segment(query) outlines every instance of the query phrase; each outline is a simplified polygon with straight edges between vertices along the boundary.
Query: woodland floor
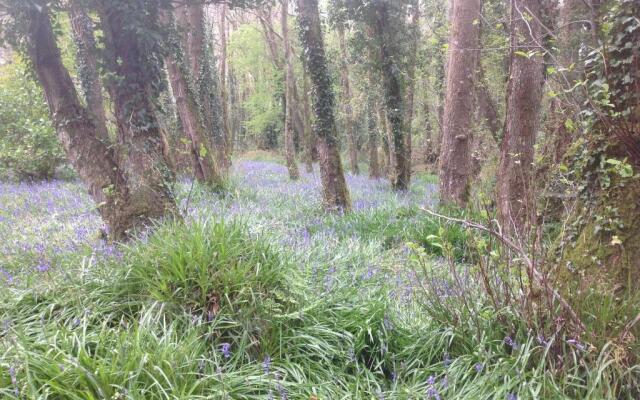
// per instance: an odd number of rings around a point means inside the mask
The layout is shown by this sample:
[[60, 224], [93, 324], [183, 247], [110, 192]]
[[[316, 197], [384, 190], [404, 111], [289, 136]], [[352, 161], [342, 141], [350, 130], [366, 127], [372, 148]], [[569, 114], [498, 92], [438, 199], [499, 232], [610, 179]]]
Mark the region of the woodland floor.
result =
[[[235, 398], [242, 399], [396, 399], [453, 398], [480, 399], [572, 398], [575, 388], [591, 390], [595, 399], [604, 397], [604, 384], [582, 369], [580, 382], [548, 375], [536, 355], [545, 350], [532, 333], [503, 331], [483, 306], [482, 294], [462, 263], [456, 290], [441, 255], [444, 238], [456, 250], [464, 238], [463, 230], [444, 230], [438, 221], [426, 218], [421, 208], [434, 206], [437, 194], [434, 178], [425, 174], [416, 177], [408, 194], [392, 193], [386, 181], [347, 175], [354, 211], [346, 216], [321, 213], [318, 171], [291, 183], [283, 166], [273, 162], [241, 160], [235, 163], [230, 193], [221, 196], [183, 180], [177, 185], [178, 199], [187, 221], [175, 234], [169, 227], [126, 246], [113, 246], [100, 239], [101, 223], [78, 182], [0, 184], [0, 398], [141, 399]], [[187, 277], [198, 252], [219, 260], [238, 276], [221, 275], [235, 290], [218, 289], [214, 306], [211, 293], [202, 295], [202, 277]], [[196, 233], [217, 221], [225, 221], [216, 236], [236, 250], [217, 246]], [[464, 311], [450, 313], [456, 309], [474, 312], [475, 323], [453, 329], [446, 320], [469, 317]], [[204, 297], [208, 313], [198, 312], [198, 297]], [[146, 278], [128, 286], [122, 283], [141, 276]], [[225, 304], [221, 291], [235, 300]], [[266, 316], [263, 303], [274, 304]]]

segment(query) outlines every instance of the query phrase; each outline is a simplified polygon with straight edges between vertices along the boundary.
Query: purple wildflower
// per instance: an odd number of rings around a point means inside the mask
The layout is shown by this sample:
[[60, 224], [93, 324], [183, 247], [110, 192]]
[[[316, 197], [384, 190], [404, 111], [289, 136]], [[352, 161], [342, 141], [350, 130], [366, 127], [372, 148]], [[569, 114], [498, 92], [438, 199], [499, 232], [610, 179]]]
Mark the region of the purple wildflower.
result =
[[226, 342], [221, 344], [221, 351], [224, 357], [228, 359], [229, 358], [231, 357], [231, 351], [230, 353], [231, 345], [231, 344]]
[[506, 397], [506, 400], [517, 400], [518, 398], [516, 394], [512, 393], [508, 393]]
[[443, 363], [445, 368], [448, 368], [452, 361], [451, 360], [448, 352], [445, 352], [443, 358]]
[[478, 371], [478, 373], [482, 372], [482, 371], [484, 367], [482, 363], [479, 362], [475, 364], [474, 367], [477, 373]]
[[264, 357], [263, 364], [262, 363], [263, 370], [265, 375], [268, 375], [270, 371], [271, 361], [271, 357], [268, 355]]

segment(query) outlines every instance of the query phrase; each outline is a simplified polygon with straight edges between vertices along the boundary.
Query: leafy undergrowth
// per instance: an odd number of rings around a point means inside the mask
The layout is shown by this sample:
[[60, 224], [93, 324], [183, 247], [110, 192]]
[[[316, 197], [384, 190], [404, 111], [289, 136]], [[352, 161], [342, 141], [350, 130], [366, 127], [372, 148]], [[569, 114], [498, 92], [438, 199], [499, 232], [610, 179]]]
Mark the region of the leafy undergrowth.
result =
[[[418, 209], [430, 200], [429, 185], [402, 196], [389, 191], [383, 182], [349, 176], [356, 211], [346, 217], [318, 213], [317, 176], [308, 174], [298, 183], [287, 182], [285, 168], [268, 163], [242, 162], [230, 196], [213, 195], [197, 187], [189, 196], [187, 184], [181, 188], [182, 205], [188, 216], [183, 224], [167, 222], [151, 234], [102, 256], [83, 253], [51, 257], [45, 241], [41, 257], [53, 267], [43, 272], [30, 266], [33, 258], [20, 265], [20, 248], [12, 248], [11, 263], [15, 278], [0, 286], [0, 398], [17, 399], [384, 399], [595, 399], [632, 398], [632, 389], [619, 386], [635, 371], [619, 371], [603, 349], [599, 356], [575, 345], [566, 349], [577, 361], [559, 372], [546, 363], [544, 355], [554, 338], [539, 339], [505, 311], [506, 325], [490, 310], [470, 267], [459, 264], [463, 290], [474, 295], [461, 297], [439, 256], [436, 237], [455, 248], [462, 245], [464, 231], [451, 231], [422, 215]], [[88, 250], [100, 241], [96, 238], [83, 244]], [[424, 270], [415, 266], [427, 261]]]

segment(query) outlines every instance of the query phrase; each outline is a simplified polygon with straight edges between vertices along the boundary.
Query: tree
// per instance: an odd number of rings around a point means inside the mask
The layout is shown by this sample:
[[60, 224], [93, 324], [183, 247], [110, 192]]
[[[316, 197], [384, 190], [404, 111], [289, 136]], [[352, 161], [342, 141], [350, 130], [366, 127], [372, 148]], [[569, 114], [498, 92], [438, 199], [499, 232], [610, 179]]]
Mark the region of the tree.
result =
[[176, 21], [179, 29], [188, 33], [183, 40], [183, 44], [195, 87], [198, 96], [206, 132], [212, 136], [215, 147], [217, 163], [222, 176], [226, 175], [231, 163], [229, 156], [227, 139], [230, 135], [226, 134], [221, 101], [218, 91], [218, 78], [213, 57], [213, 51], [206, 38], [204, 10], [202, 4], [197, 2], [188, 2], [184, 12], [177, 12]]
[[112, 100], [117, 121], [119, 150], [118, 155], [118, 165], [124, 176], [130, 191], [128, 200], [137, 207], [144, 208], [146, 217], [158, 218], [177, 213], [171, 188], [173, 177], [167, 166], [163, 153], [163, 140], [157, 114], [157, 104], [153, 102], [158, 97], [164, 81], [162, 74], [161, 43], [155, 39], [159, 34], [157, 2], [152, 1], [150, 5], [143, 1], [130, 2], [126, 0], [101, 0], [98, 4], [98, 10], [104, 35], [107, 64], [116, 80], [113, 84], [114, 91]]
[[293, 125], [294, 103], [293, 88], [296, 85], [295, 80], [290, 39], [289, 38], [288, 15], [288, 0], [282, 0], [281, 15], [282, 35], [284, 48], [285, 70], [286, 68], [285, 79], [285, 114], [284, 135], [285, 157], [290, 179], [297, 180], [300, 176], [295, 157], [295, 151]]
[[[81, 104], [70, 76], [63, 64], [52, 27], [48, 8], [44, 2], [15, 5], [12, 10], [17, 30], [25, 36], [26, 47], [25, 51], [43, 88], [53, 122], [67, 157], [87, 188], [109, 230], [109, 235], [116, 240], [126, 239], [136, 229], [146, 225], [153, 219], [171, 214], [175, 209], [173, 198], [167, 186], [157, 187], [143, 179], [135, 179], [135, 172], [126, 170], [135, 162], [126, 162], [123, 169], [119, 164], [119, 160], [138, 155], [136, 150], [118, 155], [100, 139], [95, 123], [85, 108]], [[124, 147], [131, 142], [121, 138], [120, 142]], [[154, 190], [158, 190], [160, 194], [145, 195]], [[144, 161], [158, 159], [150, 157]], [[151, 144], [153, 151], [158, 147]], [[149, 203], [158, 200], [159, 204]]]
[[349, 74], [347, 47], [345, 41], [345, 31], [343, 22], [339, 22], [337, 28], [340, 53], [340, 69], [342, 88], [342, 94], [345, 110], [346, 127], [350, 167], [353, 174], [359, 174], [356, 123], [352, 107], [352, 97]]
[[69, 14], [74, 41], [77, 48], [76, 61], [78, 73], [82, 89], [88, 109], [94, 120], [99, 138], [109, 143], [109, 137], [107, 128], [105, 111], [103, 99], [103, 89], [98, 72], [97, 51], [94, 33], [94, 23], [78, 0], [75, 0], [70, 3]]
[[[202, 111], [198, 104], [198, 98], [193, 86], [190, 82], [190, 71], [185, 62], [181, 44], [185, 40], [180, 40], [178, 32], [174, 25], [174, 16], [170, 10], [161, 10], [161, 18], [163, 26], [167, 31], [169, 50], [164, 53], [164, 58], [178, 116], [185, 136], [190, 143], [193, 172], [196, 180], [214, 187], [222, 185], [222, 181], [215, 157], [213, 144], [206, 132], [203, 120]], [[181, 12], [186, 12], [183, 5], [174, 3], [172, 7]]]
[[332, 210], [348, 210], [350, 206], [350, 200], [341, 161], [334, 110], [335, 100], [327, 65], [317, 0], [297, 0], [299, 12], [299, 18], [301, 41], [305, 56], [305, 67], [309, 74], [312, 85], [314, 103], [313, 107], [316, 118], [314, 129], [318, 142], [318, 149], [323, 191], [323, 201], [325, 209]]
[[405, 114], [405, 100], [404, 95], [405, 89], [402, 74], [401, 27], [404, 21], [404, 8], [396, 2], [389, 0], [381, 0], [373, 3], [370, 11], [369, 20], [378, 46], [378, 61], [382, 78], [384, 97], [384, 104], [386, 108], [386, 116], [391, 134], [389, 146], [391, 159], [390, 164], [391, 173], [390, 178], [392, 187], [396, 190], [407, 190], [410, 182], [410, 157], [407, 153], [406, 141], [407, 129]]
[[479, 58], [479, 23], [481, 8], [481, 0], [459, 1], [451, 0], [453, 9], [450, 35], [449, 40], [449, 58], [448, 62], [444, 114], [443, 134], [440, 155], [440, 191], [441, 201], [445, 203], [452, 203], [462, 206], [466, 205], [469, 195], [469, 183], [472, 172], [470, 147], [472, 138], [471, 121], [473, 114], [473, 93], [475, 77]]
[[535, 204], [533, 194], [533, 174], [534, 148], [539, 121], [542, 96], [542, 87], [544, 83], [541, 40], [541, 16], [542, 6], [539, 0], [511, 0], [511, 51], [510, 72], [507, 86], [506, 107], [506, 115], [497, 180], [498, 217], [504, 231], [512, 235], [524, 236], [526, 227], [532, 223], [535, 216]]
[[408, 82], [406, 92], [405, 123], [407, 127], [406, 140], [406, 151], [409, 162], [409, 168], [411, 168], [412, 150], [412, 142], [414, 111], [415, 83], [416, 79], [415, 72], [418, 59], [418, 51], [420, 36], [420, 0], [411, 5], [410, 11], [411, 27], [410, 25], [411, 42], [409, 52], [409, 58], [407, 68], [407, 78]]

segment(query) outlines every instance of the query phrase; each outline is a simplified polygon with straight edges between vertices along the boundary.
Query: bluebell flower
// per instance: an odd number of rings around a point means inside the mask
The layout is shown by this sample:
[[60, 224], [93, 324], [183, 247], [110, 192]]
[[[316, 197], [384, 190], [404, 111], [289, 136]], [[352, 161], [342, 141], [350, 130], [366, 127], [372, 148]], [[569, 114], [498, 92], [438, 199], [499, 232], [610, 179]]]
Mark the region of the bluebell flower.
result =
[[229, 358], [231, 357], [231, 351], [230, 353], [231, 345], [231, 344], [226, 342], [221, 344], [221, 351], [224, 357], [228, 359]]
[[265, 375], [268, 375], [270, 370], [271, 362], [271, 357], [268, 355], [264, 357], [263, 364], [262, 363], [263, 370]]
[[477, 373], [478, 371], [478, 373], [482, 372], [482, 371], [484, 367], [482, 363], [478, 362], [479, 363], [476, 363], [474, 367]]

